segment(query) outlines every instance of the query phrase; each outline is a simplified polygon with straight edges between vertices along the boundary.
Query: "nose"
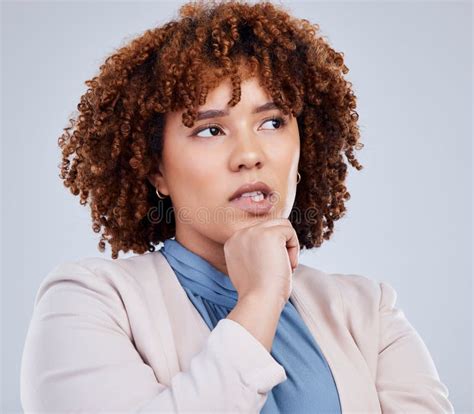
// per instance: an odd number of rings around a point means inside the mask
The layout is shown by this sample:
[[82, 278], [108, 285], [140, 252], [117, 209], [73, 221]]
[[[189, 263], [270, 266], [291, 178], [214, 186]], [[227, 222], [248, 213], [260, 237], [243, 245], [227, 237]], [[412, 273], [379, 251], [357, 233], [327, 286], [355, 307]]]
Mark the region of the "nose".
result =
[[261, 146], [258, 142], [258, 138], [249, 134], [238, 139], [238, 142], [232, 153], [230, 161], [232, 171], [239, 171], [243, 168], [251, 169], [255, 167], [259, 169], [263, 167], [265, 161], [265, 156]]

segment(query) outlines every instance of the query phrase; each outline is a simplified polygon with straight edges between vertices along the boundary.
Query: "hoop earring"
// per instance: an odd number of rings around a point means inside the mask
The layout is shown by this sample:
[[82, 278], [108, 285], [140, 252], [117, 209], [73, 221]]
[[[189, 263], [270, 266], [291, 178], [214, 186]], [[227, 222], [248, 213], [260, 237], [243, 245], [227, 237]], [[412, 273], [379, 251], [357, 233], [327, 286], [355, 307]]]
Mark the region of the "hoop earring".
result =
[[298, 175], [297, 181], [297, 185], [301, 180], [301, 176], [299, 172], [298, 172], [297, 177]]
[[165, 199], [167, 197], [165, 196], [161, 196], [157, 188], [156, 192], [157, 196], [161, 199]]

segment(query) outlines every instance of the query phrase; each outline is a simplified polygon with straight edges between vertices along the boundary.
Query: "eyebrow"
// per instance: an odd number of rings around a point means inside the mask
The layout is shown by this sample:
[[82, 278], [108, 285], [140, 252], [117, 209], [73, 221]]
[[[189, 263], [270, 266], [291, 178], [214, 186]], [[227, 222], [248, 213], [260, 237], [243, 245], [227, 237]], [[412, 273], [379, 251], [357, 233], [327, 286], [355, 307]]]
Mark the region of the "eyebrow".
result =
[[[204, 111], [197, 113], [196, 121], [212, 118], [225, 116], [229, 115], [229, 110], [221, 110], [212, 109]], [[252, 114], [260, 113], [261, 112], [280, 108], [273, 102], [268, 102], [264, 104], [255, 108], [252, 112]]]

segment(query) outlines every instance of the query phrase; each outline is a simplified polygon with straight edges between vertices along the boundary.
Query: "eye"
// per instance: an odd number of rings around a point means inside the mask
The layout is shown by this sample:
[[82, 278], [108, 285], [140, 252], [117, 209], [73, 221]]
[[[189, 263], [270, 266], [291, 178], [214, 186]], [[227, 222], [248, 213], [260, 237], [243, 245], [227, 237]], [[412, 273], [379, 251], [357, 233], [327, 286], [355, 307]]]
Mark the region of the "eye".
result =
[[[220, 130], [222, 131], [220, 127], [216, 125], [212, 124], [208, 124], [205, 128], [202, 128], [193, 133], [193, 135], [194, 135], [201, 138], [205, 137], [209, 137], [210, 136], [205, 136], [197, 135], [200, 133], [207, 130], [211, 131], [211, 135], [212, 136], [217, 136], [217, 132]], [[216, 134], [213, 134], [212, 132], [216, 132]]]
[[264, 124], [271, 121], [271, 122], [275, 122], [280, 126], [276, 129], [279, 129], [284, 126], [285, 126], [287, 122], [284, 118], [280, 117], [273, 117], [269, 119], [265, 121], [264, 121], [263, 125]]
[[[218, 136], [218, 132], [223, 130], [217, 125], [213, 124], [209, 124], [202, 128], [201, 128], [194, 132], [193, 133], [192, 135], [201, 138], [205, 138]], [[275, 129], [280, 129], [286, 125], [287, 124], [287, 120], [285, 118], [281, 117], [273, 117], [264, 121], [262, 125], [266, 124], [268, 122], [272, 122], [277, 124], [279, 126]], [[211, 135], [204, 136], [202, 135], [197, 135], [207, 130], [211, 131]]]

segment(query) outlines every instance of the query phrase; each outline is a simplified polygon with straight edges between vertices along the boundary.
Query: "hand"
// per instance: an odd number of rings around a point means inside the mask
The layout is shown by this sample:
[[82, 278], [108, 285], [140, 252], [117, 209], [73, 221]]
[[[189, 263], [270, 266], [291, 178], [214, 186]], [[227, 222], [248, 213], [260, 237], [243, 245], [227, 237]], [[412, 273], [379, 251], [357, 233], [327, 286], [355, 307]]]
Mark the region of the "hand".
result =
[[225, 242], [224, 248], [227, 270], [229, 276], [238, 293], [239, 299], [248, 295], [255, 297], [261, 296], [263, 298], [274, 297], [286, 303], [291, 295], [292, 287], [292, 273], [298, 265], [300, 247], [296, 232], [288, 219], [278, 218], [259, 223], [255, 225], [238, 230]]

